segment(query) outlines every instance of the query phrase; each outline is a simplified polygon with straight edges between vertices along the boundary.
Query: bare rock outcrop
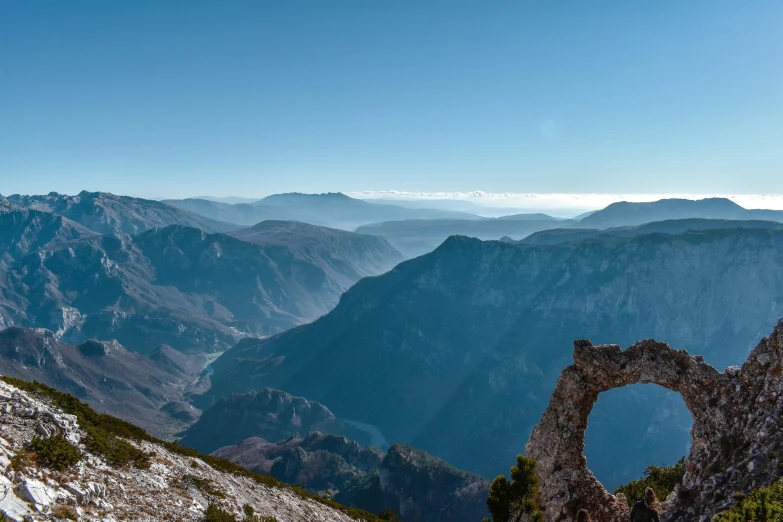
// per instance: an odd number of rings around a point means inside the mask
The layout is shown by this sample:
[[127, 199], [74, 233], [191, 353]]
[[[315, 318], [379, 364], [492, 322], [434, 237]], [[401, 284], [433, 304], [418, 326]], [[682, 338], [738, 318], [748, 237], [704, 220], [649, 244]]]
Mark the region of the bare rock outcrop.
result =
[[770, 337], [763, 339], [751, 353], [742, 368], [730, 367], [721, 373], [701, 358], [652, 340], [642, 341], [623, 351], [618, 345], [593, 346], [588, 340], [575, 341], [574, 364], [563, 370], [547, 409], [532, 433], [526, 448], [526, 454], [537, 460], [537, 468], [541, 483], [541, 499], [548, 521], [572, 521], [578, 509], [587, 508], [598, 522], [627, 520], [629, 507], [623, 499], [611, 495], [589, 471], [584, 453], [584, 434], [593, 405], [601, 392], [635, 383], [653, 383], [680, 393], [693, 418], [691, 449], [683, 482], [662, 505], [663, 519], [673, 521], [709, 520], [712, 515], [728, 507], [736, 492], [747, 493], [757, 487], [769, 485], [780, 477], [783, 466], [783, 321], [781, 320]]

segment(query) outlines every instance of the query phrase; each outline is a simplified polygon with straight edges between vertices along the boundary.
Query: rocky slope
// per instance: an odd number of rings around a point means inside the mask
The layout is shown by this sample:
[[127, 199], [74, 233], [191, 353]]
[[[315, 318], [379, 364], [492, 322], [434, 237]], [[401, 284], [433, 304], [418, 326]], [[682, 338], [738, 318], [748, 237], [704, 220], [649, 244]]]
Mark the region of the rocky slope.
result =
[[614, 203], [601, 210], [584, 217], [577, 225], [581, 228], [603, 228], [638, 225], [655, 221], [694, 218], [733, 220], [752, 220], [783, 221], [783, 211], [756, 209], [747, 209], [725, 198], [709, 198], [700, 200], [676, 199], [665, 199], [653, 202], [620, 202]]
[[56, 244], [96, 235], [94, 232], [64, 217], [48, 212], [20, 209], [9, 209], [5, 212], [0, 212], [0, 271], [30, 252]]
[[507, 216], [499, 218], [465, 219], [441, 219], [389, 221], [362, 226], [357, 229], [358, 233], [382, 236], [407, 257], [411, 258], [431, 252], [451, 235], [462, 235], [487, 240], [494, 240], [506, 236], [521, 239], [534, 232], [568, 225], [569, 221], [557, 219], [541, 214]]
[[186, 356], [166, 346], [161, 346], [148, 356], [144, 356], [123, 347], [116, 342], [101, 342], [90, 340], [75, 346], [58, 341], [52, 332], [46, 330], [13, 327], [0, 331], [0, 375], [4, 375], [38, 381], [69, 393], [90, 404], [99, 411], [120, 417], [140, 426], [157, 435], [171, 434], [182, 429], [196, 418], [200, 412], [190, 407], [175, 418], [166, 411], [174, 406], [169, 403], [181, 401], [192, 383], [198, 379], [204, 365], [204, 358], [199, 356]]
[[[738, 229], [608, 238], [551, 246], [505, 244], [452, 237], [434, 252], [401, 264], [383, 276], [363, 280], [343, 295], [337, 308], [317, 321], [265, 340], [243, 340], [214, 363], [213, 388], [200, 399], [206, 403], [231, 393], [273, 387], [327, 404], [337, 416], [376, 426], [386, 438], [419, 447], [458, 466], [490, 477], [507, 470], [542, 413], [562, 367], [568, 365], [572, 340], [582, 338], [631, 344], [641, 338], [666, 338], [672, 345], [703, 354], [710, 363], [720, 366], [740, 363], [750, 349], [783, 313], [783, 231]], [[627, 397], [612, 415], [643, 419], [629, 424], [626, 439], [618, 443], [597, 433], [588, 455], [599, 477], [618, 472], [616, 485], [638, 477], [648, 464], [679, 458], [687, 444], [687, 424], [673, 434], [660, 407], [674, 408], [642, 390]], [[644, 436], [651, 429], [663, 434], [654, 445], [644, 443]]]
[[[89, 338], [116, 339], [125, 346], [146, 353], [163, 343], [187, 352], [212, 352], [226, 349], [243, 336], [275, 333], [316, 318], [330, 310], [353, 278], [376, 267], [371, 262], [353, 265], [353, 259], [376, 260], [397, 254], [381, 240], [362, 245], [360, 253], [342, 251], [346, 258], [339, 258], [334, 250], [303, 247], [293, 230], [287, 240], [298, 244], [291, 248], [282, 244], [257, 245], [222, 234], [207, 234], [194, 228], [173, 226], [132, 236], [100, 236], [64, 243], [50, 244], [23, 257], [6, 270], [0, 270], [0, 325], [17, 325], [49, 328], [68, 342], [79, 343]], [[328, 273], [318, 265], [330, 264]]]
[[[78, 520], [86, 522], [144, 521], [175, 520], [201, 522], [209, 504], [213, 503], [241, 520], [244, 505], [250, 506], [261, 517], [272, 517], [279, 522], [377, 520], [374, 516], [335, 508], [275, 481], [226, 466], [213, 458], [202, 458], [175, 445], [167, 445], [134, 431], [133, 426], [98, 417], [59, 395], [37, 396], [24, 389], [37, 387], [25, 384], [23, 389], [0, 380], [0, 489], [0, 510], [13, 522]], [[94, 444], [97, 436], [107, 438], [107, 431], [99, 432], [94, 422], [103, 422], [115, 448], [119, 445], [138, 452], [137, 465], [111, 463], [109, 447]], [[61, 464], [66, 461], [40, 449], [47, 444], [30, 445], [33, 438], [58, 442], [58, 447], [78, 448], [77, 463], [68, 462], [63, 470], [52, 469], [52, 459]], [[57, 398], [70, 405], [75, 413], [68, 413], [50, 403]], [[120, 439], [110, 433], [122, 431], [140, 436]]]
[[215, 455], [228, 459], [254, 471], [271, 475], [285, 482], [300, 484], [310, 489], [331, 491], [338, 502], [375, 512], [391, 507], [397, 512], [403, 522], [475, 522], [487, 515], [486, 501], [489, 481], [479, 476], [458, 470], [452, 466], [421, 451], [398, 444], [392, 445], [386, 453], [374, 448], [365, 448], [343, 437], [313, 432], [303, 438], [293, 438], [273, 444], [258, 438], [248, 439], [237, 445], [219, 449]]
[[235, 225], [214, 220], [155, 201], [116, 195], [108, 193], [82, 191], [79, 195], [69, 196], [53, 192], [46, 195], [12, 195], [7, 198], [11, 203], [26, 209], [55, 213], [102, 235], [137, 234], [155, 228], [177, 225], [188, 226], [210, 232], [223, 232], [240, 228]]
[[253, 203], [230, 204], [200, 199], [168, 200], [165, 203], [212, 219], [245, 225], [251, 225], [265, 220], [294, 221], [346, 230], [353, 230], [357, 227], [365, 224], [399, 219], [474, 218], [478, 217], [467, 213], [443, 210], [407, 208], [391, 204], [371, 203], [350, 197], [340, 193], [314, 194], [289, 193], [272, 195]]
[[[235, 444], [252, 437], [260, 437], [273, 443], [289, 438], [297, 433], [306, 434], [312, 431], [343, 435], [365, 444], [369, 443], [370, 439], [366, 433], [337, 418], [329, 409], [317, 402], [313, 402], [301, 397], [296, 397], [281, 391], [267, 388], [261, 391], [254, 391], [243, 394], [234, 394], [220, 400], [203, 412], [199, 420], [186, 431], [180, 440], [185, 445], [206, 453], [211, 452], [219, 448]], [[224, 426], [231, 426], [231, 430], [226, 430]]]

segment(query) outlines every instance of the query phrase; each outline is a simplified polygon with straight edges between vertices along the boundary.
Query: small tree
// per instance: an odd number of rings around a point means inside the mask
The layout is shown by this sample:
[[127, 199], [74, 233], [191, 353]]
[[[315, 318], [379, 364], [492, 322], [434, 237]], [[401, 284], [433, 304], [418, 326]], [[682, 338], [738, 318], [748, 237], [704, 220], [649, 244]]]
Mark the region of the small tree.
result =
[[396, 513], [393, 509], [385, 509], [379, 513], [379, 518], [382, 520], [388, 522], [400, 522], [400, 520]]
[[[493, 480], [490, 486], [487, 503], [493, 522], [520, 522], [524, 521], [537, 522], [544, 522], [544, 517], [537, 503], [539, 482], [535, 469], [535, 461], [522, 455], [518, 455], [515, 466], [511, 468], [510, 472], [512, 481], [508, 480], [506, 476], [500, 475]], [[484, 518], [485, 522], [489, 522], [489, 518]]]

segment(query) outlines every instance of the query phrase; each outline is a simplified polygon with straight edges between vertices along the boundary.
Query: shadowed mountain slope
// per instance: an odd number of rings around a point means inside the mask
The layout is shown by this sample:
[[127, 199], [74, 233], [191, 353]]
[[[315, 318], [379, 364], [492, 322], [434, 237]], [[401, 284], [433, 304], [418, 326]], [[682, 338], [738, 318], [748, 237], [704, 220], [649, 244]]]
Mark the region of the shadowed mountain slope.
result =
[[498, 239], [505, 236], [520, 239], [534, 232], [568, 225], [569, 221], [556, 219], [542, 214], [525, 214], [494, 218], [486, 218], [478, 220], [448, 219], [390, 221], [359, 227], [356, 232], [384, 237], [396, 248], [409, 258], [418, 256], [430, 252], [452, 235], [463, 235], [485, 240]]
[[383, 238], [289, 221], [265, 221], [229, 234], [233, 237], [266, 247], [285, 247], [322, 269], [332, 279], [339, 282], [346, 289], [363, 277], [373, 276], [386, 272], [403, 260], [402, 255]]
[[[236, 444], [249, 437], [260, 437], [272, 443], [289, 438], [296, 433], [306, 434], [313, 431], [346, 436], [363, 444], [367, 444], [371, 441], [366, 433], [340, 420], [322, 404], [308, 400], [302, 397], [296, 397], [282, 391], [267, 388], [261, 391], [254, 391], [243, 394], [232, 394], [206, 409], [200, 419], [184, 433], [181, 442], [202, 452], [209, 453], [221, 447]], [[226, 430], [225, 426], [231, 426], [231, 430]]]
[[[783, 231], [756, 229], [719, 230], [650, 235], [627, 238], [607, 237], [579, 243], [548, 246], [516, 244], [452, 237], [430, 254], [403, 263], [383, 276], [363, 280], [343, 295], [337, 308], [317, 321], [267, 339], [245, 339], [214, 362], [213, 388], [200, 401], [207, 402], [234, 392], [273, 387], [329, 405], [335, 415], [376, 426], [389, 439], [420, 447], [463, 468], [489, 476], [505, 471], [522, 448], [545, 406], [561, 368], [568, 365], [575, 338], [629, 345], [642, 338], [668, 339], [673, 346], [701, 354], [718, 367], [741, 362], [746, 354], [737, 352], [737, 346], [753, 346], [783, 313]], [[589, 455], [601, 456], [592, 467], [599, 475], [618, 469], [632, 479], [647, 465], [681, 452], [688, 440], [664, 437], [657, 448], [641, 453], [649, 429], [669, 430], [664, 417], [655, 413], [659, 403], [643, 392], [641, 401], [629, 396], [614, 414], [644, 419], [631, 425], [623, 446], [603, 447], [602, 437]], [[616, 451], [618, 461], [605, 458]]]

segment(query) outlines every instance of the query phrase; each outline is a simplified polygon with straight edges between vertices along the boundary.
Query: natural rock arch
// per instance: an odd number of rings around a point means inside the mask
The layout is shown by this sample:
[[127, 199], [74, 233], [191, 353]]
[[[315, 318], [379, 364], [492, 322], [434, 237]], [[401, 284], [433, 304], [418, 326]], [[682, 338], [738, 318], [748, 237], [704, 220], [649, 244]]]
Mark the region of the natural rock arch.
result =
[[580, 508], [589, 510], [594, 521], [603, 522], [627, 520], [628, 506], [609, 493], [588, 469], [583, 451], [585, 430], [592, 407], [601, 392], [635, 383], [653, 383], [680, 393], [693, 418], [691, 449], [683, 482], [665, 506], [668, 520], [696, 520], [707, 517], [731, 500], [734, 491], [749, 492], [752, 488], [772, 483], [779, 475], [783, 458], [783, 326], [782, 319], [770, 338], [766, 338], [755, 348], [742, 368], [732, 367], [721, 373], [698, 356], [690, 356], [685, 350], [673, 350], [666, 344], [650, 340], [640, 342], [623, 351], [616, 345], [594, 346], [587, 340], [575, 342], [573, 365], [563, 370], [547, 409], [532, 433], [526, 448], [527, 455], [535, 459], [541, 483], [540, 497], [548, 521], [571, 521]]

